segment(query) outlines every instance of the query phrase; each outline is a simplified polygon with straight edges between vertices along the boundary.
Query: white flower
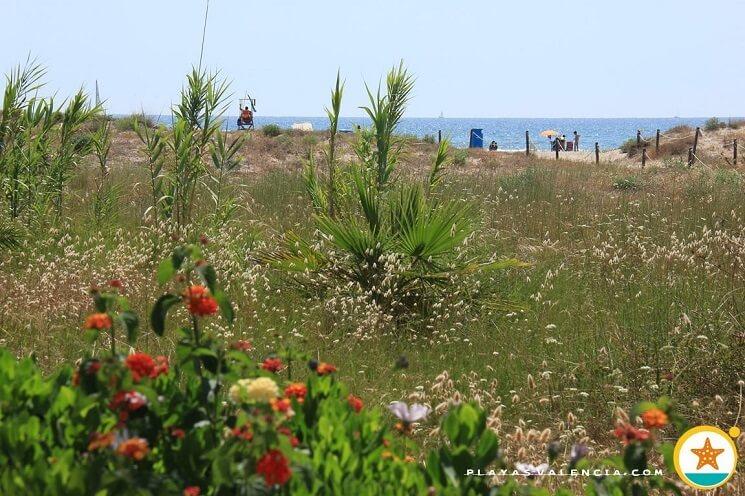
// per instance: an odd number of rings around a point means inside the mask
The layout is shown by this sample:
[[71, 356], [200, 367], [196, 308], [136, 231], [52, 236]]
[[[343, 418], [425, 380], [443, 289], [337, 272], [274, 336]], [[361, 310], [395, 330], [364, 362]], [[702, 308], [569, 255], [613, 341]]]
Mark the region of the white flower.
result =
[[405, 423], [408, 424], [424, 419], [430, 412], [430, 408], [424, 405], [414, 403], [410, 406], [403, 402], [397, 401], [391, 403], [388, 407], [391, 412], [398, 418]]

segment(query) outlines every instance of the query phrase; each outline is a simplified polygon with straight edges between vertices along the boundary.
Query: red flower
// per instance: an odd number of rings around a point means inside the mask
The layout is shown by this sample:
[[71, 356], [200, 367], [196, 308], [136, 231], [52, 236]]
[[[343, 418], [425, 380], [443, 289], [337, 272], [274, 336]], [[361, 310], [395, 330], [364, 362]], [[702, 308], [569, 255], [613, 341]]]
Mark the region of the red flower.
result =
[[263, 361], [261, 368], [270, 372], [277, 373], [283, 368], [283, 364], [280, 358], [268, 358]]
[[316, 373], [320, 376], [328, 375], [332, 373], [337, 371], [337, 369], [334, 365], [326, 363], [327, 362], [322, 362], [317, 365], [316, 369]]
[[133, 391], [126, 392], [124, 391], [119, 391], [114, 396], [112, 400], [109, 404], [109, 408], [119, 412], [119, 417], [121, 422], [125, 422], [129, 418], [129, 414], [138, 410], [147, 405], [147, 398], [139, 392]]
[[185, 488], [183, 492], [183, 496], [198, 496], [201, 494], [201, 490], [199, 486], [189, 486]]
[[168, 357], [160, 355], [155, 358], [155, 366], [152, 371], [150, 375], [151, 378], [155, 378], [162, 374], [167, 374], [169, 370], [169, 364]]
[[109, 281], [109, 286], [113, 288], [119, 289], [119, 290], [123, 289], [123, 283], [118, 279], [113, 279]]
[[295, 436], [294, 436], [292, 432], [288, 427], [285, 426], [277, 428], [277, 432], [278, 432], [288, 437], [290, 443], [293, 448], [297, 447], [299, 444], [299, 439]]
[[209, 291], [206, 287], [198, 285], [192, 285], [184, 291], [183, 295], [188, 311], [195, 316], [203, 316], [212, 315], [216, 313], [218, 309], [218, 303], [216, 299], [209, 294]]
[[239, 438], [243, 439], [246, 441], [251, 441], [253, 438], [253, 433], [250, 424], [245, 424], [240, 427], [236, 427], [231, 430], [232, 435]]
[[285, 388], [284, 393], [286, 397], [291, 398], [296, 398], [299, 403], [303, 403], [307, 392], [307, 387], [302, 383], [292, 383]]
[[84, 329], [92, 330], [93, 329], [101, 331], [111, 329], [113, 322], [111, 318], [108, 314], [104, 313], [95, 313], [88, 316], [85, 321], [84, 325]]
[[209, 241], [206, 235], [202, 234], [201, 236], [200, 234], [199, 240], [202, 245], [206, 245], [210, 242]]
[[117, 449], [117, 453], [123, 456], [128, 457], [134, 460], [139, 461], [143, 459], [149, 451], [148, 443], [146, 439], [140, 438], [130, 438], [119, 445]]
[[270, 401], [271, 406], [273, 410], [283, 413], [287, 413], [291, 412], [291, 403], [289, 399], [283, 398], [277, 399], [275, 398]]
[[351, 408], [357, 413], [359, 413], [362, 409], [364, 405], [362, 399], [352, 394], [349, 394], [347, 398], [348, 403]]
[[88, 362], [84, 368], [86, 374], [90, 375], [94, 375], [95, 374], [100, 370], [101, 366], [100, 360], [94, 359]]
[[263, 455], [259, 460], [256, 467], [256, 472], [264, 477], [266, 485], [271, 487], [277, 484], [283, 485], [291, 478], [291, 471], [289, 467], [288, 461], [281, 451], [273, 449]]
[[235, 350], [246, 352], [250, 351], [253, 347], [251, 343], [249, 341], [243, 340], [239, 340], [231, 344], [231, 348]]
[[170, 432], [171, 436], [177, 439], [183, 439], [185, 436], [185, 432], [183, 429], [179, 428], [172, 428]]
[[135, 382], [139, 382], [144, 377], [148, 377], [152, 374], [155, 367], [155, 363], [152, 357], [146, 353], [132, 353], [125, 360], [125, 365], [130, 371]]
[[623, 445], [627, 445], [632, 442], [637, 441], [644, 441], [648, 439], [650, 434], [649, 431], [642, 429], [638, 429], [629, 424], [625, 423], [618, 426], [614, 431], [614, 435], [621, 441]]

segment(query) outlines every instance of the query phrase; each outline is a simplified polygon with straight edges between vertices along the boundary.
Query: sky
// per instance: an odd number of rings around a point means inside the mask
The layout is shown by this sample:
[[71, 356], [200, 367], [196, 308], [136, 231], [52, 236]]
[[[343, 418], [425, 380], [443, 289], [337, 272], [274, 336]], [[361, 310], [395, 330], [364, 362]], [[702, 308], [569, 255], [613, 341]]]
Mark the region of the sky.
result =
[[[229, 79], [236, 99], [248, 92], [257, 100], [258, 114], [269, 116], [322, 116], [338, 69], [347, 83], [342, 115], [362, 116], [359, 106], [366, 104], [365, 81], [374, 89], [387, 70], [402, 59], [417, 80], [407, 116], [418, 117], [526, 117], [724, 117], [745, 115], [745, 34], [745, 0], [707, 0], [541, 1], [376, 0], [372, 2], [327, 0], [210, 0], [203, 65]], [[46, 92], [68, 95], [82, 85], [92, 93], [97, 80], [109, 113], [126, 113], [143, 110], [151, 114], [167, 114], [189, 70], [199, 62], [206, 0], [129, 0], [116, 2], [97, 0], [0, 0], [0, 69], [4, 73], [31, 55], [48, 68]]]

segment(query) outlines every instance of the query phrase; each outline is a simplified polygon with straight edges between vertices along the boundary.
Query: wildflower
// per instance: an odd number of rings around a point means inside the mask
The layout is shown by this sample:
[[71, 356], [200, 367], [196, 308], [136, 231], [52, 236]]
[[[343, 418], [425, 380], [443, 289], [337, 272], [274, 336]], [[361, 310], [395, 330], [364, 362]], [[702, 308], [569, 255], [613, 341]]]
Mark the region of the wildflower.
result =
[[649, 429], [656, 428], [661, 428], [667, 425], [668, 421], [668, 417], [666, 413], [661, 410], [657, 408], [652, 408], [642, 413], [641, 417], [643, 421], [645, 428]]
[[169, 365], [168, 356], [160, 355], [155, 358], [155, 366], [152, 371], [150, 375], [151, 378], [155, 378], [162, 374], [167, 374], [169, 370]]
[[288, 461], [281, 451], [273, 449], [263, 455], [259, 460], [256, 467], [256, 472], [264, 477], [265, 482], [267, 486], [283, 485], [291, 478], [291, 471], [289, 467]]
[[623, 445], [627, 445], [632, 442], [637, 441], [646, 441], [649, 437], [649, 431], [642, 429], [638, 429], [627, 423], [622, 423], [614, 431], [614, 435], [621, 441]]
[[315, 370], [318, 375], [321, 376], [328, 375], [337, 371], [337, 369], [334, 365], [323, 362], [318, 364]]
[[209, 291], [206, 287], [198, 285], [193, 285], [186, 289], [183, 294], [184, 299], [188, 310], [192, 315], [199, 316], [203, 316], [212, 315], [216, 313], [218, 309], [218, 304], [216, 299], [209, 294]]
[[140, 382], [143, 377], [149, 377], [155, 367], [155, 363], [152, 357], [146, 353], [132, 353], [125, 360], [125, 365], [130, 371], [135, 382]]
[[390, 404], [388, 407], [391, 412], [405, 424], [410, 424], [426, 418], [430, 411], [430, 408], [424, 405], [415, 403], [409, 406], [405, 402], [397, 401]]
[[292, 383], [286, 387], [284, 391], [284, 395], [289, 398], [296, 398], [299, 403], [303, 403], [307, 392], [307, 387], [302, 383]]
[[147, 398], [139, 392], [133, 391], [119, 391], [114, 396], [112, 400], [109, 404], [109, 408], [119, 412], [119, 417], [122, 422], [126, 421], [131, 413], [136, 412], [147, 405]]
[[271, 357], [265, 359], [262, 364], [261, 368], [270, 372], [275, 373], [279, 372], [283, 368], [283, 364], [280, 358]]
[[130, 438], [119, 445], [117, 449], [117, 453], [123, 456], [128, 457], [136, 461], [141, 461], [149, 453], [149, 449], [147, 440], [142, 438]]
[[108, 284], [111, 288], [115, 288], [121, 290], [123, 289], [123, 283], [118, 279], [111, 279]]
[[350, 407], [357, 413], [359, 413], [362, 409], [364, 405], [362, 399], [352, 394], [348, 394], [347, 401]]
[[279, 389], [277, 385], [271, 378], [265, 377], [261, 377], [254, 379], [242, 379], [236, 382], [229, 390], [229, 396], [234, 403], [243, 403], [249, 401], [267, 402], [279, 396]]
[[292, 432], [288, 427], [285, 426], [277, 428], [277, 432], [278, 432], [288, 437], [290, 443], [293, 448], [297, 447], [300, 443], [298, 437], [294, 436]]
[[231, 344], [231, 349], [239, 351], [247, 352], [251, 350], [252, 350], [253, 346], [252, 345], [249, 341], [243, 340], [239, 340]]
[[91, 330], [97, 330], [102, 331], [110, 329], [113, 325], [113, 321], [109, 315], [105, 313], [95, 313], [88, 316], [85, 321], [84, 325], [84, 329]]
[[178, 439], [183, 439], [185, 436], [185, 432], [183, 429], [173, 427], [170, 431], [170, 435], [175, 438]]
[[289, 416], [291, 416], [295, 413], [292, 411], [290, 399], [282, 398], [274, 398], [270, 400], [271, 409], [275, 411], [287, 414]]
[[114, 443], [115, 437], [113, 430], [112, 432], [104, 433], [94, 432], [90, 437], [88, 447], [88, 451], [94, 451], [111, 446]]
[[183, 491], [183, 496], [200, 496], [201, 492], [201, 490], [199, 486], [187, 486]]
[[253, 438], [253, 432], [249, 423], [239, 427], [236, 427], [231, 430], [231, 434], [236, 437], [237, 437], [246, 441], [251, 441]]

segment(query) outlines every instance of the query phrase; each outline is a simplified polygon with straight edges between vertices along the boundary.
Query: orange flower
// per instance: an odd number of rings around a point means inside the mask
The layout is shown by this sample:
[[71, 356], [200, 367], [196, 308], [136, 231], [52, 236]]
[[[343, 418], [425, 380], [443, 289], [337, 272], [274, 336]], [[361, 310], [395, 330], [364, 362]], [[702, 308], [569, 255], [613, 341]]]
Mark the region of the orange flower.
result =
[[246, 352], [250, 351], [253, 347], [251, 343], [249, 341], [245, 340], [240, 340], [233, 342], [230, 347], [235, 350]]
[[348, 403], [351, 408], [357, 413], [359, 413], [362, 409], [364, 405], [362, 399], [352, 394], [349, 394], [347, 398]]
[[140, 461], [145, 458], [149, 451], [148, 443], [146, 439], [140, 438], [130, 438], [119, 445], [117, 449], [117, 453], [123, 456], [128, 457], [136, 461]]
[[651, 408], [643, 413], [641, 417], [643, 421], [645, 428], [649, 429], [656, 428], [661, 428], [667, 425], [668, 421], [668, 417], [666, 413], [661, 410], [657, 408]]
[[95, 313], [88, 316], [85, 321], [84, 325], [84, 329], [92, 330], [93, 329], [101, 331], [111, 329], [113, 322], [111, 318], [108, 314], [104, 313]]
[[275, 411], [287, 414], [292, 414], [291, 404], [290, 400], [285, 398], [277, 399], [270, 399], [271, 408]]
[[198, 285], [192, 285], [184, 291], [183, 295], [188, 311], [195, 316], [203, 316], [212, 315], [216, 313], [218, 309], [218, 303], [216, 299], [209, 294], [209, 291], [206, 287]]
[[104, 433], [94, 432], [90, 437], [88, 447], [88, 451], [93, 451], [111, 446], [114, 442], [115, 438], [114, 431], [103, 434]]
[[320, 376], [328, 375], [332, 373], [337, 371], [337, 369], [334, 365], [324, 362], [320, 362], [316, 368], [316, 373]]
[[299, 403], [303, 403], [307, 392], [307, 387], [302, 383], [292, 383], [285, 388], [284, 393], [286, 397], [291, 398], [296, 398]]
[[152, 374], [155, 367], [155, 363], [152, 357], [146, 353], [132, 353], [125, 360], [125, 366], [129, 369], [134, 381], [139, 383], [143, 377], [148, 377]]

